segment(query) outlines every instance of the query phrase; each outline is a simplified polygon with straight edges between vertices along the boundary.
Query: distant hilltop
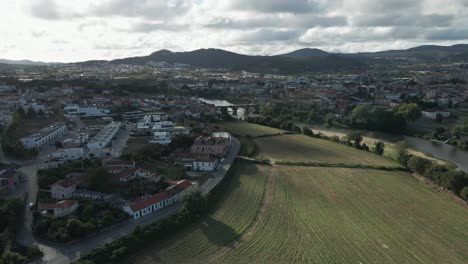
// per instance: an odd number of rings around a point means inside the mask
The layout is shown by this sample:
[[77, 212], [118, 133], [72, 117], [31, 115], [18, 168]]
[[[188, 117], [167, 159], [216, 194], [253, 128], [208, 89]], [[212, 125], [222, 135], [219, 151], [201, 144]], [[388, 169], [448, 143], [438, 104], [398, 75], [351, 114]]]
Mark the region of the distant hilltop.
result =
[[[374, 52], [344, 53], [331, 53], [315, 48], [305, 48], [282, 54], [269, 56], [249, 55], [240, 54], [220, 49], [202, 49], [186, 52], [173, 52], [165, 49], [154, 52], [146, 56], [132, 57], [108, 61], [100, 60], [80, 62], [79, 64], [88, 65], [107, 63], [114, 64], [123, 64], [144, 65], [156, 62], [164, 62], [172, 64], [185, 64], [197, 67], [210, 68], [222, 68], [239, 71], [244, 70], [262, 73], [282, 73], [291, 74], [309, 72], [315, 72], [365, 70], [371, 63], [381, 60], [407, 59], [433, 61], [448, 61], [459, 60], [468, 61], [468, 44], [458, 44], [451, 46], [425, 45], [403, 50], [393, 50]], [[43, 62], [37, 62], [26, 60], [15, 61], [7, 60], [0, 60], [1, 64], [30, 65], [41, 66], [50, 64]]]

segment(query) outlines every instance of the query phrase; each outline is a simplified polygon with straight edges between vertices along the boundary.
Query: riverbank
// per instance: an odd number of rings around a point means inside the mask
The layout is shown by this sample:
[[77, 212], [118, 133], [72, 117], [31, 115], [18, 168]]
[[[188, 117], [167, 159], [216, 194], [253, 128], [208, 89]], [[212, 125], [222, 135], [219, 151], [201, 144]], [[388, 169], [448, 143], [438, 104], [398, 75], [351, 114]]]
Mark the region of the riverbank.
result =
[[[468, 152], [459, 149], [453, 146], [439, 142], [431, 141], [415, 137], [400, 135], [396, 135], [378, 132], [362, 130], [358, 130], [363, 136], [363, 143], [369, 146], [373, 146], [375, 142], [380, 141], [384, 142], [386, 146], [385, 149], [384, 156], [394, 159], [396, 150], [395, 146], [397, 142], [405, 142], [410, 153], [411, 154], [448, 166], [455, 167], [468, 173], [468, 165], [466, 161], [468, 160]], [[353, 129], [326, 127], [318, 125], [301, 123], [296, 124], [300, 126], [308, 126], [316, 133], [321, 133], [328, 136], [336, 136], [341, 137], [346, 136], [346, 134]]]

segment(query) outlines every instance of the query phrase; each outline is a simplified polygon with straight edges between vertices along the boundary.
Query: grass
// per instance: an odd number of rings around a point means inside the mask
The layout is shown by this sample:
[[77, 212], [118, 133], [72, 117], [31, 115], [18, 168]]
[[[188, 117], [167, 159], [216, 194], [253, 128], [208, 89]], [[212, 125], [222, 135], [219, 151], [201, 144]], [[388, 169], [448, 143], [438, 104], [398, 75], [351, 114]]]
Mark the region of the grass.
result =
[[142, 149], [145, 146], [149, 144], [149, 140], [148, 137], [133, 137], [128, 140], [125, 148], [123, 149], [122, 153], [125, 154], [130, 154], [135, 153]]
[[254, 157], [257, 152], [257, 148], [258, 148], [255, 142], [252, 138], [244, 137], [240, 137], [238, 138], [241, 144], [241, 148], [239, 154], [241, 156], [250, 157]]
[[285, 132], [284, 130], [259, 125], [240, 121], [234, 122], [228, 122], [216, 123], [212, 125], [212, 128], [216, 130], [226, 130], [231, 133], [235, 135], [242, 136], [250, 136], [254, 137], [268, 135], [272, 135], [279, 134]]
[[257, 215], [263, 199], [267, 176], [267, 168], [253, 165], [248, 163], [239, 163], [233, 167], [234, 173], [233, 178], [229, 185], [228, 190], [216, 210], [200, 223], [181, 231], [170, 239], [144, 250], [139, 254], [134, 255], [125, 262], [130, 263], [154, 263], [159, 262], [182, 263], [201, 261], [208, 258], [223, 248], [226, 244], [235, 239], [246, 231], [254, 221]]
[[364, 164], [369, 165], [396, 166], [395, 162], [389, 159], [367, 152], [359, 150], [337, 143], [327, 140], [313, 138], [302, 135], [281, 135], [283, 136], [259, 138], [254, 139], [258, 146], [258, 152], [257, 157], [269, 159], [273, 161], [317, 162], [330, 163]]
[[468, 263], [468, 211], [465, 205], [455, 202], [449, 194], [437, 190], [405, 172], [362, 168], [310, 167], [321, 162], [341, 163], [345, 166], [352, 164], [362, 164], [366, 166], [396, 166], [392, 161], [368, 152], [360, 151], [334, 142], [297, 135], [283, 135], [255, 139], [261, 155], [283, 161], [288, 160], [305, 166], [281, 165], [263, 166], [245, 162], [237, 163], [233, 168], [233, 174], [226, 192], [212, 212], [201, 221], [185, 228], [169, 238], [152, 245], [129, 257], [123, 262], [140, 264], [159, 263], [381, 263]]
[[201, 223], [181, 231], [168, 240], [153, 246], [135, 255], [126, 263], [290, 263], [294, 262], [307, 263], [466, 263], [468, 256], [468, 211], [460, 205], [452, 201], [449, 196], [439, 192], [406, 173], [363, 169], [257, 166], [244, 164], [236, 169], [236, 180], [231, 185], [219, 207]]

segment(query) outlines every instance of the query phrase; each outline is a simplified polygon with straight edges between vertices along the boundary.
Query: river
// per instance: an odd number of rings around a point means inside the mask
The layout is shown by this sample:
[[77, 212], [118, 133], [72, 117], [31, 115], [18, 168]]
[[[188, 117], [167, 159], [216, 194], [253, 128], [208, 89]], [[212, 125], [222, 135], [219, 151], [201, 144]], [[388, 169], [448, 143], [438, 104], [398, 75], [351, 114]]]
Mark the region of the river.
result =
[[[457, 165], [459, 169], [468, 172], [468, 151], [462, 150], [450, 145], [438, 142], [435, 142], [419, 138], [408, 136], [402, 136], [370, 131], [361, 131], [364, 136], [370, 139], [386, 141], [387, 142], [395, 143], [399, 141], [405, 141], [408, 147], [415, 150], [429, 154], [439, 159], [445, 160]], [[350, 130], [344, 129], [327, 128], [322, 126], [317, 126], [309, 125], [314, 130], [315, 130], [337, 134], [340, 136], [344, 135]], [[200, 101], [217, 106], [227, 106], [234, 105], [225, 100], [216, 100], [199, 98]], [[235, 118], [244, 120], [245, 116], [244, 113], [245, 109], [239, 108], [237, 113], [233, 113], [232, 108], [229, 113]]]
[[[468, 151], [465, 151], [451, 145], [410, 136], [394, 135], [385, 133], [369, 131], [360, 131], [364, 137], [374, 140], [381, 140], [385, 142], [395, 143], [403, 140], [409, 148], [432, 155], [432, 156], [442, 160], [448, 161], [458, 166], [459, 169], [468, 172]], [[341, 137], [349, 131], [348, 129], [328, 128], [321, 126], [316, 126], [310, 125], [311, 129], [320, 132], [327, 132], [335, 134]]]

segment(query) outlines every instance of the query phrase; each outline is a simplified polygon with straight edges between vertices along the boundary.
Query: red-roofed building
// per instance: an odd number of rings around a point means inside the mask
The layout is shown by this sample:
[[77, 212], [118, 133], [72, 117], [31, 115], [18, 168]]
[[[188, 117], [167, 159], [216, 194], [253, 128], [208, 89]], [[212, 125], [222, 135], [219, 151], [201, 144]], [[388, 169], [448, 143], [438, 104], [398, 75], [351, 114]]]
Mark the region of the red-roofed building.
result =
[[135, 178], [136, 175], [135, 174], [136, 170], [132, 168], [128, 168], [124, 169], [115, 175], [117, 177], [119, 182], [127, 182], [134, 178]]
[[170, 187], [164, 192], [154, 195], [136, 200], [127, 205], [123, 207], [123, 210], [135, 219], [137, 219], [148, 214], [155, 212], [178, 201], [180, 201], [188, 194], [196, 190], [198, 185], [187, 180], [181, 180], [174, 185]]

